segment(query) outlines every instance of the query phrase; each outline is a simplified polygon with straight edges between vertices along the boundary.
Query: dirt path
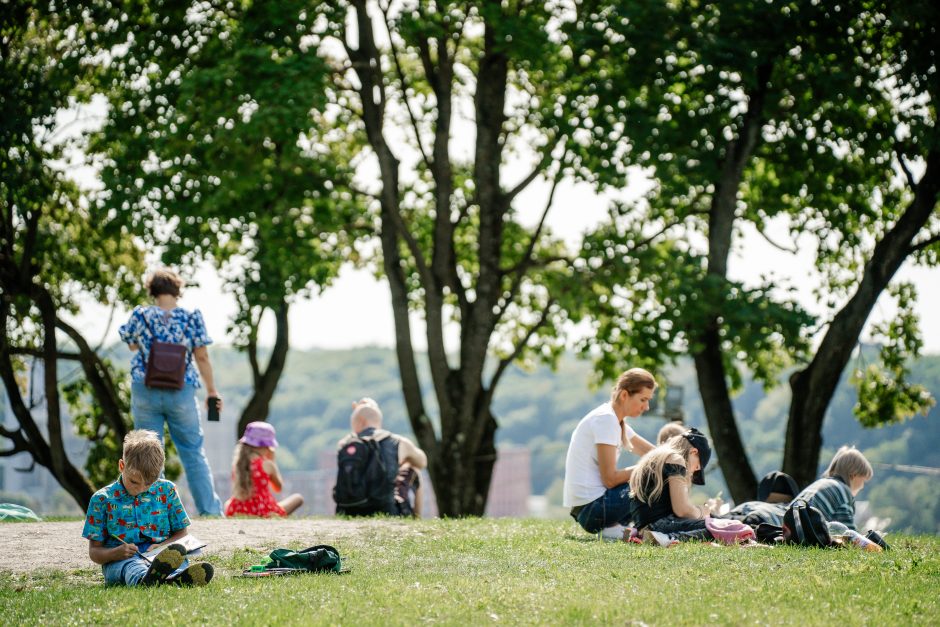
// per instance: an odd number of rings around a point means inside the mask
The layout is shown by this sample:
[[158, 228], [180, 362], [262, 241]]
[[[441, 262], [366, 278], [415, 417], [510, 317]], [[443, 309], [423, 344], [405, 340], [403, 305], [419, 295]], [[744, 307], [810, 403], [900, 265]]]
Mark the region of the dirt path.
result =
[[[227, 556], [242, 548], [272, 549], [296, 541], [310, 545], [323, 543], [332, 544], [341, 540], [375, 535], [376, 531], [389, 532], [394, 530], [405, 533], [413, 533], [413, 528], [393, 520], [369, 520], [359, 521], [332, 519], [288, 519], [271, 520], [253, 519], [224, 519], [194, 520], [189, 531], [207, 543], [204, 555]], [[98, 568], [88, 559], [87, 540], [81, 537], [83, 521], [67, 522], [13, 523], [0, 524], [0, 571], [24, 573], [41, 567], [67, 571], [86, 568]]]

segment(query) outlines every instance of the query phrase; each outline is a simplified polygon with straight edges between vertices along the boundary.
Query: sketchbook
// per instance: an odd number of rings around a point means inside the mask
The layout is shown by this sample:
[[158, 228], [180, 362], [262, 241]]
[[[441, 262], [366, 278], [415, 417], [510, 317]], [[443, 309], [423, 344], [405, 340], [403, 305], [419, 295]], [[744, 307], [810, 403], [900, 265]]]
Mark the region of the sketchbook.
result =
[[151, 560], [170, 544], [182, 544], [187, 551], [186, 555], [187, 557], [200, 555], [206, 543], [192, 534], [188, 534], [180, 539], [155, 545], [142, 555]]

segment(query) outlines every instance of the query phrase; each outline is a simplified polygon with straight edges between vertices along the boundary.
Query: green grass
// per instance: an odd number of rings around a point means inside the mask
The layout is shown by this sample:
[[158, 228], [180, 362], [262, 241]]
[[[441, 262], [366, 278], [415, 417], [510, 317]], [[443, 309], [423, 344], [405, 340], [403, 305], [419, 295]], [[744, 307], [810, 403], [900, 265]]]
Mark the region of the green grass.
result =
[[266, 625], [347, 624], [641, 624], [940, 625], [940, 537], [894, 537], [892, 551], [875, 555], [855, 550], [817, 550], [788, 547], [740, 549], [691, 543], [672, 548], [597, 542], [567, 522], [527, 520], [420, 520], [404, 527], [375, 520], [374, 532], [354, 541], [316, 537], [317, 519], [311, 519], [311, 543], [335, 543], [352, 571], [346, 574], [247, 579], [235, 577], [246, 565], [260, 561], [263, 551], [241, 551], [226, 559], [210, 557], [218, 577], [206, 588], [105, 588], [97, 568], [18, 575], [0, 572], [0, 616], [7, 625], [124, 624], [170, 625], [177, 624]]

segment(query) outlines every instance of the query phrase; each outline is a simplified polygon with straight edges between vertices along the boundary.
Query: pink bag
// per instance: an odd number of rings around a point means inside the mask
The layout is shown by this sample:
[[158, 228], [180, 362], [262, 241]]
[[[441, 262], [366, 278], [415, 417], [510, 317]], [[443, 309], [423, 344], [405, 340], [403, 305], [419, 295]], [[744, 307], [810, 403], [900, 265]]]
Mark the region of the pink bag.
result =
[[737, 520], [723, 519], [717, 519], [707, 516], [705, 520], [706, 527], [715, 540], [731, 545], [746, 542], [750, 540], [756, 540], [756, 534], [753, 528], [746, 524]]

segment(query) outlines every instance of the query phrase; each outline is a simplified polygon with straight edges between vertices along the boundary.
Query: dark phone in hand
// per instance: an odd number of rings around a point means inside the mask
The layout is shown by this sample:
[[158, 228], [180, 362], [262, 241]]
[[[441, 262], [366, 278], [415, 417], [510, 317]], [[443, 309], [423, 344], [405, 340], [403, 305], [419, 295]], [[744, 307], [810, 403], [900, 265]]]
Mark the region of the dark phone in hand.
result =
[[220, 421], [220, 413], [218, 407], [219, 397], [208, 397], [208, 421]]

